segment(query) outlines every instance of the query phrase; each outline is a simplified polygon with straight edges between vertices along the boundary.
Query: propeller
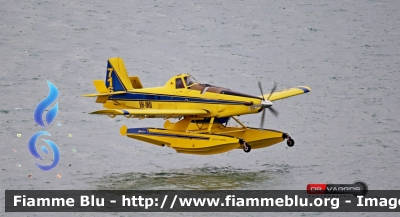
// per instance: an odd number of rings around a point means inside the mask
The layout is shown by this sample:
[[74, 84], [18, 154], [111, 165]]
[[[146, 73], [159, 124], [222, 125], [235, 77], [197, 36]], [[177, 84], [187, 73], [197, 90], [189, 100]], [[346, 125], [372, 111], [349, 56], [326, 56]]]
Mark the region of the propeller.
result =
[[273, 108], [272, 107], [273, 103], [268, 100], [275, 91], [277, 87], [277, 85], [275, 82], [271, 91], [269, 96], [268, 96], [267, 100], [265, 100], [262, 88], [261, 82], [259, 80], [258, 84], [260, 91], [262, 95], [262, 101], [260, 107], [264, 108], [262, 112], [261, 120], [260, 124], [260, 128], [264, 128], [263, 127], [265, 116], [265, 108], [269, 109], [269, 110], [276, 118], [279, 114], [278, 111]]

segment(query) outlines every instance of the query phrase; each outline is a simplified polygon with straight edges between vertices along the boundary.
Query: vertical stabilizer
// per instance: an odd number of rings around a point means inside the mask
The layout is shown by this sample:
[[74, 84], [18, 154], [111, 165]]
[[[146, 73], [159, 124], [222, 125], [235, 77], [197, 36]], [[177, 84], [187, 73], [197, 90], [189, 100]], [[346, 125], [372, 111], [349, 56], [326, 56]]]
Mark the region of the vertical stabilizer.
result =
[[123, 91], [132, 90], [133, 88], [122, 58], [116, 57], [108, 59], [106, 77], [105, 82], [106, 88], [107, 88], [109, 92], [119, 91]]

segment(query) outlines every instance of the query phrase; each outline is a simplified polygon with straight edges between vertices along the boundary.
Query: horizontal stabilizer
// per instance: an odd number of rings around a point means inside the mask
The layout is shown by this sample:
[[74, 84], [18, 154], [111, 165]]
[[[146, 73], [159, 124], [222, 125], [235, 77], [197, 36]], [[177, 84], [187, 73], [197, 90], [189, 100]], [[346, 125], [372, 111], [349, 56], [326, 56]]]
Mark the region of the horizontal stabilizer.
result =
[[159, 118], [181, 117], [183, 116], [190, 115], [205, 115], [209, 113], [208, 111], [201, 109], [108, 109], [104, 110], [100, 110], [89, 113], [92, 114], [112, 115], [111, 116], [117, 115], [121, 115], [137, 117]]
[[100, 80], [93, 80], [93, 83], [96, 89], [99, 93], [105, 93], [110, 92], [105, 85], [104, 81]]
[[140, 77], [134, 76], [130, 77], [129, 78], [131, 83], [134, 89], [139, 89], [143, 88], [143, 86], [139, 78]]
[[127, 93], [124, 91], [119, 91], [117, 92], [109, 92], [105, 93], [89, 94], [83, 94], [82, 96], [86, 97], [90, 97], [103, 96], [107, 96], [121, 94]]
[[311, 91], [311, 88], [307, 86], [297, 86], [299, 87], [295, 87], [286, 89], [272, 93], [271, 97], [270, 94], [265, 94], [264, 97], [266, 99], [270, 98], [269, 99], [269, 101], [274, 101], [302, 94], [306, 93]]

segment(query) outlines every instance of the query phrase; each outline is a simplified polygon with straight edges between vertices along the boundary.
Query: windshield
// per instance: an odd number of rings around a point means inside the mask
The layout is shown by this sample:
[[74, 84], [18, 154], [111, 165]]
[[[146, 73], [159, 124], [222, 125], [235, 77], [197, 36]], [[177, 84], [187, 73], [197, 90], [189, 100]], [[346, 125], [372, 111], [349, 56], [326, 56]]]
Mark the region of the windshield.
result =
[[199, 83], [196, 79], [191, 76], [188, 76], [184, 78], [184, 80], [186, 84], [187, 87], [191, 86], [196, 83]]

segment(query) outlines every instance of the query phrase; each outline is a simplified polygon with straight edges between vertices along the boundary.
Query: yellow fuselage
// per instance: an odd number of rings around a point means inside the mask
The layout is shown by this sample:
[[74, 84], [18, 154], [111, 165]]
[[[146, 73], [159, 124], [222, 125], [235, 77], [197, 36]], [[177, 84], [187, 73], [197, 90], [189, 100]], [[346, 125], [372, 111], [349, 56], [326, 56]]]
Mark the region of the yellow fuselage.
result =
[[237, 96], [210, 92], [204, 92], [197, 90], [192, 90], [187, 87], [176, 89], [175, 79], [186, 76], [188, 74], [182, 74], [171, 78], [164, 87], [159, 87], [135, 89], [132, 91], [125, 92], [127, 93], [110, 96], [106, 103], [104, 103], [104, 107], [110, 109], [125, 109], [129, 108], [134, 109], [168, 109], [203, 109], [208, 111], [208, 114], [200, 115], [196, 115], [196, 117], [214, 117], [218, 118], [225, 117], [256, 113], [260, 111], [260, 107], [256, 107], [251, 105], [261, 104], [262, 98]]

